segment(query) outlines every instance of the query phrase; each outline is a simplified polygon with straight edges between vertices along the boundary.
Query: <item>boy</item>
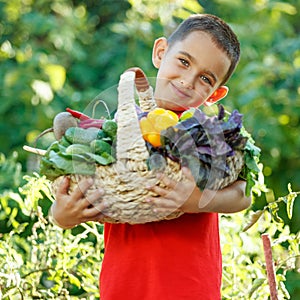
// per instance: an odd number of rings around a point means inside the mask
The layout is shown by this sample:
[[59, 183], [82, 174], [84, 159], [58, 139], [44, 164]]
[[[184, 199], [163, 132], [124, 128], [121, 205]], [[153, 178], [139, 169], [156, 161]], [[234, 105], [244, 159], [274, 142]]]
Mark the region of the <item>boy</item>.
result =
[[[245, 196], [245, 182], [239, 180], [228, 187], [216, 192], [207, 190], [201, 191], [197, 187], [194, 179], [189, 170], [183, 169], [189, 181], [182, 183], [177, 183], [165, 176], [160, 176], [167, 188], [156, 187], [148, 187], [161, 197], [148, 199], [156, 211], [172, 211], [179, 206], [185, 214], [176, 219], [137, 225], [121, 224], [104, 224], [105, 252], [100, 278], [100, 300], [172, 300], [176, 299], [199, 300], [220, 299], [221, 278], [222, 270], [218, 222], [218, 213], [229, 213], [244, 210], [250, 205], [251, 199]], [[160, 38], [155, 41], [152, 58], [154, 66], [158, 69], [156, 86], [154, 96], [158, 106], [178, 112], [181, 112], [189, 108], [214, 103], [226, 96], [227, 88], [223, 85], [230, 77], [238, 62], [240, 52], [238, 40], [227, 24], [217, 17], [205, 14], [192, 16], [185, 20], [168, 39]], [[56, 200], [51, 209], [54, 218], [61, 227], [70, 228], [82, 222], [91, 221], [101, 221], [102, 212], [105, 208], [105, 203], [100, 203], [93, 207], [89, 205], [100, 198], [106, 191], [100, 190], [87, 199], [83, 196], [92, 183], [92, 180], [81, 181], [72, 194], [68, 193], [69, 182], [66, 177], [56, 195]]]

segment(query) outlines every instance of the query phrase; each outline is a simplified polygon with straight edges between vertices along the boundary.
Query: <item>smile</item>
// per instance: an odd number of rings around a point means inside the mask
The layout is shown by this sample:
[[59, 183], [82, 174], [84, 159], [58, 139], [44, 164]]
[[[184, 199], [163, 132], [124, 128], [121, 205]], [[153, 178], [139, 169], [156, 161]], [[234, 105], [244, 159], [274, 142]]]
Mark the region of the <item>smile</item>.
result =
[[181, 99], [186, 99], [191, 97], [190, 93], [185, 89], [181, 88], [173, 83], [171, 81], [170, 85], [171, 84], [172, 89], [176, 95], [177, 96]]

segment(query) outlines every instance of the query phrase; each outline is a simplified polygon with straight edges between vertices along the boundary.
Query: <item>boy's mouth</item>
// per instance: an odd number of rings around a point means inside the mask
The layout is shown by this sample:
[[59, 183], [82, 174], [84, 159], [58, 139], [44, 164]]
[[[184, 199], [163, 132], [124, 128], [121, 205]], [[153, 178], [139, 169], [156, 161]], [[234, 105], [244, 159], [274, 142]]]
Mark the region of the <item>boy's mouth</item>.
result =
[[171, 84], [172, 89], [176, 95], [177, 96], [181, 99], [185, 99], [186, 101], [186, 99], [191, 97], [190, 91], [186, 90], [188, 89], [183, 88], [178, 85], [171, 82], [170, 84]]

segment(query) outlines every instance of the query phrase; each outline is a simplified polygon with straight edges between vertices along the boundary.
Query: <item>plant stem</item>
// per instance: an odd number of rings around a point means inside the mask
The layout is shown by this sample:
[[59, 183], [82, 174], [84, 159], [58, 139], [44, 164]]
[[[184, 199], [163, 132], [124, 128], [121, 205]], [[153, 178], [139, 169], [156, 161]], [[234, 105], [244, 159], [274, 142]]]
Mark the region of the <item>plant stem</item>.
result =
[[266, 265], [268, 280], [270, 290], [270, 294], [271, 300], [278, 300], [278, 295], [277, 291], [275, 275], [274, 266], [272, 258], [272, 254], [270, 238], [268, 234], [263, 234], [262, 236], [264, 252], [266, 263]]
[[42, 149], [35, 148], [25, 145], [23, 147], [24, 150], [38, 155], [43, 156], [45, 155], [47, 151]]

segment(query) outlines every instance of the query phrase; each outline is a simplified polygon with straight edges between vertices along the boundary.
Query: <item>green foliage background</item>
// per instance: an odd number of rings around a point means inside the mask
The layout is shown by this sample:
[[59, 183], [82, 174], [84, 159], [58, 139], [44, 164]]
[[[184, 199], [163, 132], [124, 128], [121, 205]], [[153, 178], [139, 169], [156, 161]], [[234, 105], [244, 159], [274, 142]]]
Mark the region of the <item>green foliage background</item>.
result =
[[[242, 234], [243, 218], [249, 217], [251, 211], [262, 209], [283, 195], [290, 193], [287, 187], [290, 182], [294, 191], [300, 190], [300, 138], [298, 133], [300, 114], [300, 29], [299, 17], [300, 1], [246, 0], [231, 1], [225, 0], [202, 1], [192, 0], [130, 0], [126, 1], [90, 0], [85, 1], [67, 0], [0, 0], [0, 134], [1, 144], [0, 193], [1, 197], [0, 230], [2, 236], [0, 252], [0, 289], [4, 295], [28, 294], [30, 290], [46, 299], [68, 299], [70, 292], [82, 298], [92, 299], [97, 291], [97, 277], [101, 262], [102, 246], [101, 226], [89, 224], [72, 231], [63, 231], [47, 223], [47, 211], [52, 199], [47, 188], [47, 182], [32, 174], [37, 165], [36, 158], [21, 149], [24, 144], [32, 145], [38, 134], [51, 125], [54, 115], [68, 107], [80, 110], [87, 109], [92, 99], [100, 94], [106, 99], [110, 110], [114, 109], [116, 104], [114, 91], [120, 75], [126, 69], [133, 66], [140, 66], [150, 78], [156, 76], [151, 61], [151, 48], [155, 38], [169, 33], [180, 21], [191, 13], [202, 12], [216, 14], [228, 22], [240, 37], [242, 53], [240, 64], [229, 83], [230, 93], [222, 103], [230, 110], [237, 107], [244, 115], [244, 124], [262, 150], [261, 160], [266, 183], [261, 182], [264, 192], [255, 194], [250, 212], [224, 217], [223, 237], [225, 266], [224, 299], [249, 299], [245, 295], [251, 295], [252, 299], [265, 299], [267, 285], [258, 280], [264, 278], [259, 237], [267, 229], [277, 241], [279, 282], [286, 282], [286, 286], [293, 299], [297, 299], [300, 293], [296, 283], [300, 278], [296, 271], [299, 266], [299, 246], [300, 202], [295, 202], [293, 218], [289, 220], [284, 200], [278, 203], [278, 210], [270, 216], [266, 211], [262, 222]], [[40, 140], [38, 146], [45, 147], [53, 137], [49, 136]], [[298, 257], [294, 265], [282, 263], [286, 259], [290, 264], [290, 255]], [[252, 294], [248, 287], [256, 284], [257, 288]], [[278, 223], [273, 216], [281, 217], [284, 223]], [[46, 251], [47, 261], [40, 259]], [[237, 264], [244, 265], [244, 271], [238, 268]], [[233, 283], [230, 279], [233, 273], [236, 277]], [[80, 257], [81, 265], [75, 261]], [[97, 267], [91, 270], [93, 262]], [[243, 278], [239, 284], [237, 278]]]

